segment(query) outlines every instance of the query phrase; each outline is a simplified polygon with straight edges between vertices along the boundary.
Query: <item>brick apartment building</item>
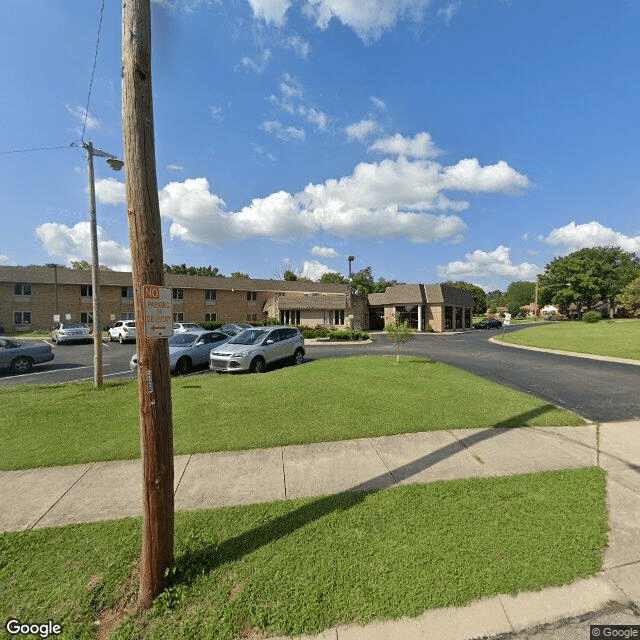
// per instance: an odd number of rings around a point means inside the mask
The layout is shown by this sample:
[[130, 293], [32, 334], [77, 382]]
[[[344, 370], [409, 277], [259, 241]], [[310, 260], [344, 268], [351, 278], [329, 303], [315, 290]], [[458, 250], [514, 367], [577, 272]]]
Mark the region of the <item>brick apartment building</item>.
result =
[[[418, 330], [424, 330], [427, 321], [435, 332], [470, 328], [473, 297], [459, 289], [442, 285], [395, 285], [382, 294], [360, 295], [344, 284], [232, 278], [165, 274], [165, 286], [172, 288], [174, 321], [200, 322], [207, 321], [235, 322], [242, 321], [256, 322], [271, 317], [285, 324], [334, 327], [383, 328], [385, 322], [394, 322], [396, 318], [407, 321]], [[49, 331], [56, 320], [93, 323], [91, 271], [54, 267], [16, 267], [0, 266], [0, 328], [8, 333], [37, 330]], [[100, 271], [101, 326], [107, 327], [117, 320], [134, 318], [132, 275], [128, 272]]]

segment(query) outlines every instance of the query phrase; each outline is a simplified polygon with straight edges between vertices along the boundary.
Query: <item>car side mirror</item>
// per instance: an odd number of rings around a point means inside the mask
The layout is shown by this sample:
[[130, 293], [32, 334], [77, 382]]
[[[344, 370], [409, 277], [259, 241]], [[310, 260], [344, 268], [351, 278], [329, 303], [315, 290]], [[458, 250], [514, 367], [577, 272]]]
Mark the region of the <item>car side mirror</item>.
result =
[[267, 345], [269, 345], [274, 344], [274, 340], [272, 339], [267, 339], [264, 344]]

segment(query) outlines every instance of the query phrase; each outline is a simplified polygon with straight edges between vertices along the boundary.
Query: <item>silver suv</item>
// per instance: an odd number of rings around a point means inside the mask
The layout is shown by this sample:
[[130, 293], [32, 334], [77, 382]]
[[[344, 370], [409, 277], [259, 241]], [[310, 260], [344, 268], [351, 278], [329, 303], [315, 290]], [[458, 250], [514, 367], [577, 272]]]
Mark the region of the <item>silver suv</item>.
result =
[[220, 372], [243, 371], [247, 370], [257, 373], [263, 372], [273, 362], [290, 359], [296, 364], [302, 364], [304, 357], [304, 339], [299, 330], [293, 327], [281, 326], [255, 327], [245, 330], [224, 344], [210, 351], [210, 370]]

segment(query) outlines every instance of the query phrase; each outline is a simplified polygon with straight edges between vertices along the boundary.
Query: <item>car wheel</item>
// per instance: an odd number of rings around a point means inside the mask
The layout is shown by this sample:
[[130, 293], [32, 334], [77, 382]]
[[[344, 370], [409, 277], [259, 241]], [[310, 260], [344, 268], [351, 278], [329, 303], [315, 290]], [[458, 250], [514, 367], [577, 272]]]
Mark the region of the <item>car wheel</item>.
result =
[[124, 343], [124, 340], [122, 334], [119, 337], [119, 343], [122, 344]]
[[189, 372], [190, 366], [190, 362], [187, 357], [183, 357], [178, 360], [175, 369], [175, 375], [185, 375]]
[[294, 354], [294, 363], [295, 365], [299, 365], [303, 363], [304, 355], [303, 349], [297, 348]]
[[113, 342], [114, 341], [114, 337], [112, 335], [110, 331], [108, 334], [108, 340], [109, 342]]
[[21, 374], [29, 372], [31, 370], [33, 363], [31, 359], [27, 357], [19, 357], [14, 359], [11, 363], [11, 369], [12, 373], [17, 374]]
[[263, 373], [265, 370], [265, 362], [263, 358], [257, 357], [251, 362], [250, 369], [251, 373]]

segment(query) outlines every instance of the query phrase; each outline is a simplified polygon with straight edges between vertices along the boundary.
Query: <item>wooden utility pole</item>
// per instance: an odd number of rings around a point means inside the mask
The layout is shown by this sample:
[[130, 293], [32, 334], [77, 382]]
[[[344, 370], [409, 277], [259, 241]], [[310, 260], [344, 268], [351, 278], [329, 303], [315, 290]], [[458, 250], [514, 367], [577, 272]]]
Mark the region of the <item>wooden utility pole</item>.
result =
[[102, 350], [102, 332], [101, 317], [99, 267], [96, 210], [95, 183], [93, 157], [93, 146], [91, 142], [87, 142], [83, 145], [87, 151], [87, 165], [89, 188], [90, 222], [90, 229], [92, 253], [92, 299], [93, 321], [94, 363], [94, 387], [101, 388], [103, 381]]
[[163, 255], [156, 171], [152, 101], [150, 0], [124, 0], [122, 33], [123, 61], [122, 99], [127, 201], [135, 312], [137, 324], [138, 379], [143, 470], [143, 539], [142, 543], [139, 609], [148, 609], [165, 584], [164, 572], [173, 562], [174, 526], [172, 409], [167, 337], [147, 337], [145, 329], [145, 308], [143, 290], [145, 285], [164, 285]]

